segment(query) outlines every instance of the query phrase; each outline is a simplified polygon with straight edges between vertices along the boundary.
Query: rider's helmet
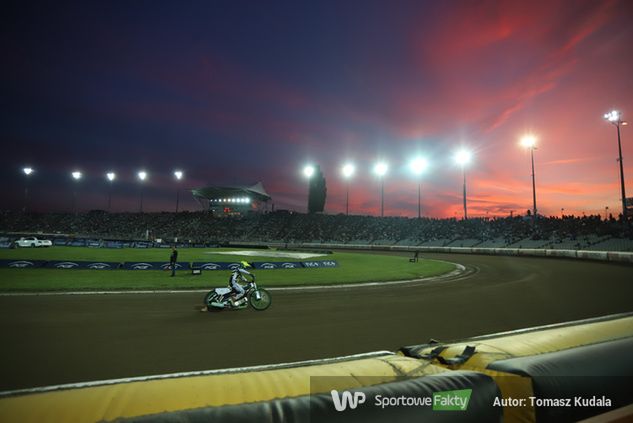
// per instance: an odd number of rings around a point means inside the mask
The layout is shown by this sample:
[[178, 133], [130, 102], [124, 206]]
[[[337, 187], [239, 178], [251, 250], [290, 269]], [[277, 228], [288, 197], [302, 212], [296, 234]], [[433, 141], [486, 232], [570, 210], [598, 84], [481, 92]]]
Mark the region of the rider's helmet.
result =
[[250, 267], [252, 267], [251, 264], [246, 261], [241, 261], [240, 264], [241, 264], [240, 268], [246, 269]]

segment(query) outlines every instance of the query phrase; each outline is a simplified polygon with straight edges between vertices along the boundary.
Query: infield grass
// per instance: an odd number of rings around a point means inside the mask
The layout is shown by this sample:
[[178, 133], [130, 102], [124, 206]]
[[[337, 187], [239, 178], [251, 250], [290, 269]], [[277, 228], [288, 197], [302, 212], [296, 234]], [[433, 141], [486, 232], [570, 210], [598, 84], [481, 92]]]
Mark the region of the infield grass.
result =
[[[6, 292], [13, 291], [104, 290], [126, 290], [201, 289], [227, 285], [230, 271], [204, 271], [198, 276], [191, 275], [191, 271], [184, 270], [177, 272], [177, 277], [170, 277], [170, 271], [146, 270], [111, 270], [29, 269], [0, 268], [0, 291]], [[266, 270], [254, 270], [257, 283], [263, 287], [270, 286], [319, 285], [416, 279], [444, 274], [455, 269], [453, 264], [440, 261], [420, 259], [418, 263], [409, 263], [408, 257], [388, 255], [336, 252], [327, 256], [317, 257], [308, 260], [335, 260], [340, 264], [337, 268]], [[169, 261], [170, 249], [111, 249], [68, 247], [53, 247], [42, 249], [22, 249], [0, 250], [0, 259], [57, 260], [89, 260], [109, 262], [142, 261]], [[243, 260], [254, 261], [303, 261], [299, 259], [283, 258], [269, 256], [247, 257], [240, 255], [223, 255], [216, 252], [243, 250], [239, 249], [221, 249], [191, 248], [179, 250], [179, 262], [210, 261], [226, 262]]]

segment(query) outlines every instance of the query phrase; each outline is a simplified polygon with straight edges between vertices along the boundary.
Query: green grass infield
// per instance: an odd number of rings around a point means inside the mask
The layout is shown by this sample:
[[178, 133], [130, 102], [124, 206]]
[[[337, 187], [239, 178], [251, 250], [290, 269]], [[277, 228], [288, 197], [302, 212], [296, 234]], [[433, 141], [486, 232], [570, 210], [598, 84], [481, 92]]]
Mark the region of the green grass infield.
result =
[[[226, 285], [230, 274], [229, 270], [203, 271], [201, 275], [192, 275], [190, 270], [178, 271], [176, 277], [170, 277], [170, 271], [150, 270], [84, 270], [40, 268], [30, 269], [0, 268], [0, 292], [31, 291], [50, 291], [69, 290], [78, 291], [101, 290], [145, 290], [200, 289]], [[416, 264], [409, 262], [408, 257], [378, 254], [335, 252], [325, 256], [310, 258], [305, 260], [336, 260], [339, 266], [335, 268], [309, 268], [274, 270], [253, 269], [258, 285], [263, 287], [340, 284], [418, 279], [444, 274], [455, 269], [453, 264], [441, 261], [420, 259]], [[14, 249], [0, 250], [0, 260], [26, 259], [31, 260], [79, 260], [111, 262], [169, 261], [170, 249], [113, 249], [70, 247], [53, 247], [40, 249]], [[208, 262], [215, 261], [228, 262], [244, 260], [253, 261], [304, 261], [303, 259], [268, 256], [254, 256], [216, 254], [225, 251], [242, 251], [247, 249], [184, 248], [179, 250], [178, 262]], [[264, 254], [269, 251], [273, 254], [277, 250], [260, 250]]]

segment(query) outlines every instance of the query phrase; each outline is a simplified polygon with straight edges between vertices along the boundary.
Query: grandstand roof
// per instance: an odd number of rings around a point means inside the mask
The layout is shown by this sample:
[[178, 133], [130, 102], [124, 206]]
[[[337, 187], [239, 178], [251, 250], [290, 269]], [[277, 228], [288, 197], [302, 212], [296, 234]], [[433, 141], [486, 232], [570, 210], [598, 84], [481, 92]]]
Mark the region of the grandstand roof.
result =
[[191, 190], [194, 197], [201, 198], [209, 200], [224, 197], [249, 196], [257, 200], [266, 201], [271, 199], [270, 195], [265, 190], [261, 182], [257, 182], [256, 184], [250, 186], [246, 185], [230, 186], [210, 186]]

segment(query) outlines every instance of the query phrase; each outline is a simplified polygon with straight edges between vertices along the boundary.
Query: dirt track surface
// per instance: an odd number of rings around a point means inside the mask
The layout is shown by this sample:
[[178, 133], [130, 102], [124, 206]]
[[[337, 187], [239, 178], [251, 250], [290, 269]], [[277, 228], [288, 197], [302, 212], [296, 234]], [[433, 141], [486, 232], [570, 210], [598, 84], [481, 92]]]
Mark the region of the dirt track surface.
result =
[[[426, 342], [430, 338], [448, 341], [466, 337], [628, 311], [633, 311], [633, 267], [603, 263], [536, 258], [425, 254], [428, 258], [437, 258], [463, 264], [473, 271], [469, 276], [450, 282], [436, 284], [309, 291], [272, 291], [273, 305], [265, 313], [252, 310], [202, 313], [193, 309], [202, 302], [202, 293], [36, 296], [0, 297], [0, 331], [2, 338], [0, 353], [0, 391], [66, 383], [286, 362], [397, 348]], [[407, 265], [409, 255], [403, 255], [403, 266]]]

